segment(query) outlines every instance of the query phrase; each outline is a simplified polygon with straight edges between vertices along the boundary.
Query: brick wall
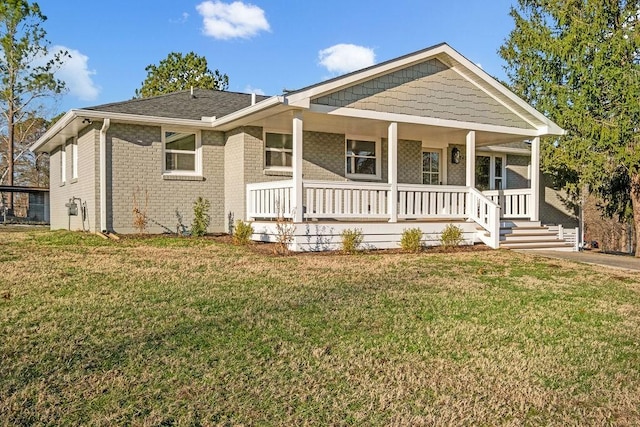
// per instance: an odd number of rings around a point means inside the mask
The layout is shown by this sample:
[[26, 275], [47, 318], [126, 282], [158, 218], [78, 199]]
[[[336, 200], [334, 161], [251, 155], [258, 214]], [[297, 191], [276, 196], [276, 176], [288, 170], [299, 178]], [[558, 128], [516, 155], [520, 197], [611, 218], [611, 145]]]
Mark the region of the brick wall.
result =
[[[447, 181], [448, 185], [457, 185], [462, 186], [466, 185], [466, 147], [463, 145], [449, 145], [446, 151], [446, 156], [445, 161], [449, 161], [447, 167]], [[461, 155], [461, 159], [458, 164], [454, 164], [450, 162], [452, 151], [454, 147], [459, 148]]]
[[507, 155], [506, 173], [507, 185], [507, 189], [530, 188], [530, 182], [528, 176], [529, 172], [530, 156], [518, 155], [510, 155]]
[[107, 133], [107, 197], [109, 209], [107, 211], [108, 227], [119, 233], [132, 233], [137, 231], [133, 226], [134, 192], [137, 199], [139, 209], [146, 212], [150, 220], [147, 230], [152, 233], [175, 232], [178, 224], [177, 212], [181, 215], [183, 224], [189, 227], [193, 219], [193, 202], [200, 196], [209, 200], [211, 204], [211, 223], [208, 231], [224, 231], [224, 136], [221, 132], [201, 131], [202, 149], [202, 177], [180, 176], [162, 176], [163, 165], [161, 135], [161, 128], [157, 126], [145, 126], [121, 124], [112, 124]]
[[[60, 147], [51, 152], [50, 163], [50, 223], [51, 229], [89, 230], [96, 231], [99, 227], [99, 215], [97, 211], [96, 199], [97, 195], [96, 178], [98, 171], [94, 166], [97, 156], [98, 138], [97, 123], [84, 129], [77, 138], [78, 160], [77, 178], [72, 178], [72, 166], [73, 162], [71, 145], [75, 138], [68, 139], [64, 147]], [[68, 216], [66, 204], [73, 197], [77, 198], [78, 216]], [[62, 184], [60, 159], [62, 150], [66, 151], [66, 167], [64, 172], [66, 179]], [[86, 204], [86, 218], [83, 225], [81, 211], [82, 205]]]

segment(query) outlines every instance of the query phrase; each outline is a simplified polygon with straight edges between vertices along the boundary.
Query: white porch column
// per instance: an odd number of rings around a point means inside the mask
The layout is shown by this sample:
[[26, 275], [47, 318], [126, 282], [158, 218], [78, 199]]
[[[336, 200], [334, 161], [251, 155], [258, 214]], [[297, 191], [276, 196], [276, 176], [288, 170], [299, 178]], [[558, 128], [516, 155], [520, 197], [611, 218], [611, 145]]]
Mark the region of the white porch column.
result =
[[530, 178], [531, 186], [531, 194], [530, 217], [531, 221], [538, 221], [539, 219], [540, 186], [540, 137], [536, 137], [531, 142], [531, 180]]
[[476, 184], [475, 175], [475, 131], [468, 131], [466, 138], [466, 186], [468, 187], [475, 188], [475, 182]]
[[397, 209], [398, 192], [397, 171], [397, 146], [398, 142], [397, 135], [397, 123], [394, 122], [389, 125], [388, 130], [388, 181], [390, 189], [388, 200], [388, 206], [389, 222], [393, 223], [397, 222], [397, 218], [398, 214]]
[[302, 173], [303, 155], [303, 125], [302, 114], [299, 113], [294, 116], [292, 126], [293, 130], [292, 135], [293, 142], [292, 153], [292, 168], [293, 172], [292, 176], [293, 184], [292, 194], [291, 192], [293, 214], [292, 218], [295, 223], [303, 222], [303, 177]]

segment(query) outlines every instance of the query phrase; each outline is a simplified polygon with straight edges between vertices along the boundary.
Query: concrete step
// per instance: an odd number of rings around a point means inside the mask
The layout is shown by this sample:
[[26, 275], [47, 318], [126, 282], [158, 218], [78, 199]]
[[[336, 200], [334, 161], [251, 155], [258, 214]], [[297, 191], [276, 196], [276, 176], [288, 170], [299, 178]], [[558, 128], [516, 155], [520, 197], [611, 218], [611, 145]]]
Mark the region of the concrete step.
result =
[[548, 241], [542, 242], [534, 240], [527, 241], [509, 242], [501, 242], [500, 248], [507, 249], [568, 249], [572, 249], [572, 245], [566, 243], [566, 242], [557, 239], [554, 241]]
[[510, 219], [500, 219], [500, 227], [506, 228], [523, 227], [541, 227], [541, 222], [537, 221]]
[[522, 228], [518, 228], [506, 229], [501, 229], [500, 232], [501, 235], [541, 235], [548, 234], [557, 235], [557, 233], [553, 232], [546, 228], [540, 227], [536, 228], [530, 227], [532, 228]]
[[562, 241], [558, 239], [557, 235], [549, 233], [519, 233], [516, 234], [501, 235], [501, 241], [508, 242], [531, 241]]

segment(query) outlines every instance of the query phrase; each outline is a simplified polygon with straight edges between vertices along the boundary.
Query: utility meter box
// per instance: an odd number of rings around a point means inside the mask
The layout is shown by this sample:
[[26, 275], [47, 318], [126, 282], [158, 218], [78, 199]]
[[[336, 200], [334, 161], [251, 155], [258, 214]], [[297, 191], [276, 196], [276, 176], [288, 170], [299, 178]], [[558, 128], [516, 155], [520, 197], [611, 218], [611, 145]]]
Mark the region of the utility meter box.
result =
[[68, 215], [71, 216], [77, 216], [78, 214], [78, 206], [76, 202], [72, 200], [69, 201], [69, 202], [65, 204], [68, 210]]

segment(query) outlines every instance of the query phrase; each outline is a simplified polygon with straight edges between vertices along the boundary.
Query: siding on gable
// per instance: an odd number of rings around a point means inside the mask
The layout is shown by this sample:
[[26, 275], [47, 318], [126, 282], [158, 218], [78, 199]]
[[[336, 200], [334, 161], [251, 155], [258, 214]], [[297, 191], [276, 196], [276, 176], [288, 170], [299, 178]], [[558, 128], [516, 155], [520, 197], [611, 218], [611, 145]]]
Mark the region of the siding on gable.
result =
[[530, 129], [533, 127], [476, 86], [435, 58], [423, 63], [417, 64], [336, 92], [314, 99], [311, 103], [336, 107], [343, 107], [374, 111], [470, 122]]

